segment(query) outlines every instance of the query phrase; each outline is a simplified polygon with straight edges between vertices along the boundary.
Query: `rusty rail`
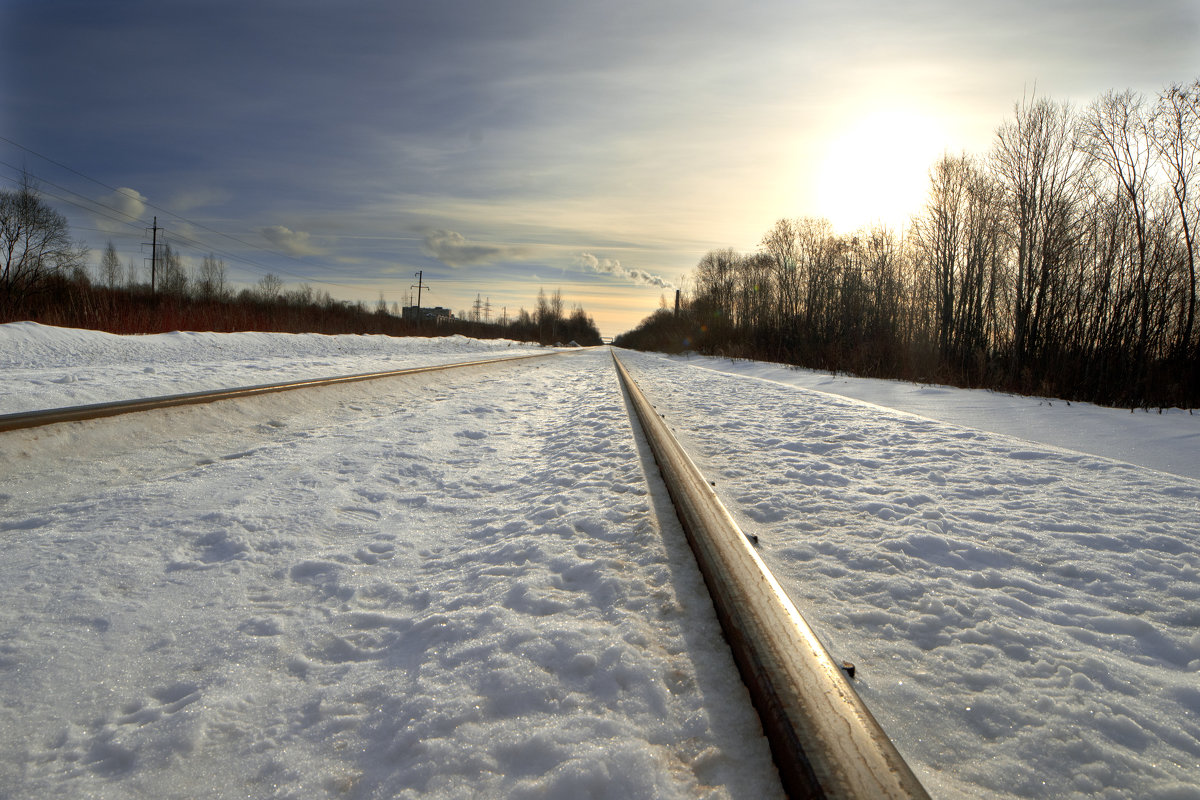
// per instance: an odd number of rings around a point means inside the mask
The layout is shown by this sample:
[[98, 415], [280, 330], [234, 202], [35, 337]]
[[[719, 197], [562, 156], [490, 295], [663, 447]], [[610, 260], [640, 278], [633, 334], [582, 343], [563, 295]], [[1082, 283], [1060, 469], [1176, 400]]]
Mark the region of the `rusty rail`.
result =
[[721, 624], [757, 710], [787, 794], [795, 798], [928, 798], [927, 792], [756, 552], [708, 483], [613, 352], [616, 367], [653, 452], [712, 598]]

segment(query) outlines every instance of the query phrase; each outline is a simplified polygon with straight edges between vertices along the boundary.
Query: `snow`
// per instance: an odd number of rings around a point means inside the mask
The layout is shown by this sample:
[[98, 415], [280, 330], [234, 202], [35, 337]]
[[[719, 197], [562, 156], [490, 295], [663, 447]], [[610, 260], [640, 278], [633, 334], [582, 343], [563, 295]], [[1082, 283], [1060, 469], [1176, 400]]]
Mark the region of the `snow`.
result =
[[[606, 351], [557, 358], [181, 409], [1, 437], [0, 708], [0, 795], [94, 797], [773, 797], [781, 794], [771, 758], [678, 525], [647, 487], [645, 456], [634, 434]], [[398, 361], [410, 342], [393, 342]]]
[[[0, 435], [0, 797], [779, 797], [770, 756], [644, 442], [634, 432], [606, 350], [186, 408]], [[835, 658], [855, 662], [858, 690], [934, 797], [1200, 797], [1200, 426], [1186, 411], [1146, 414], [985, 393], [836, 377], [761, 364], [621, 352], [621, 357], [672, 426]], [[128, 338], [25, 324], [0, 326], [0, 412], [527, 352], [510, 343], [264, 334], [180, 334]]]
[[6, 377], [0, 388], [0, 414], [190, 392], [398, 369], [514, 355], [544, 349], [511, 340], [476, 340], [459, 335], [435, 338], [408, 338], [398, 345], [395, 338], [382, 335], [351, 335], [179, 332], [140, 336], [118, 336], [101, 332], [51, 327], [29, 322], [0, 325], [0, 373]]
[[860, 400], [886, 409], [903, 411], [923, 417], [1149, 467], [1153, 469], [1200, 479], [1200, 415], [1179, 408], [1131, 411], [1081, 403], [1004, 394], [985, 390], [973, 390], [831, 374], [753, 361], [690, 357], [673, 359], [700, 368], [793, 386]]
[[[1143, 415], [1054, 403], [1054, 414], [1067, 431], [1051, 431], [1049, 407], [1033, 434], [1051, 439], [1053, 447], [985, 431], [990, 426], [1013, 432], [1011, 421], [989, 411], [989, 403], [1033, 410], [1037, 401], [943, 390], [933, 404], [925, 387], [888, 386], [893, 398], [924, 398], [923, 412], [965, 421], [982, 414], [973, 428], [886, 409], [876, 404], [797, 387], [804, 380], [828, 387], [825, 377], [774, 367], [630, 354], [622, 357], [746, 530], [758, 535], [761, 555], [836, 658], [855, 662], [859, 692], [934, 797], [1200, 797], [1200, 483], [1197, 479], [1196, 418], [1183, 413]], [[1111, 459], [1111, 442], [1133, 440], [1156, 422], [1152, 437], [1169, 451], [1153, 465], [1177, 469], [1179, 476]], [[834, 386], [879, 401], [879, 384], [841, 378]], [[1112, 428], [1102, 437], [1088, 429], [1096, 422]], [[1127, 420], [1135, 432], [1114, 429]]]

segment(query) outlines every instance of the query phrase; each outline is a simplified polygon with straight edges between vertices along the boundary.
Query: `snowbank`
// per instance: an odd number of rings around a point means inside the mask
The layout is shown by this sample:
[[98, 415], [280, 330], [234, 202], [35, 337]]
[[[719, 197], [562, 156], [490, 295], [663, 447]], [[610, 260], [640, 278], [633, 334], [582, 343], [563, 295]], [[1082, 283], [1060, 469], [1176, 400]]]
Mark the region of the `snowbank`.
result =
[[458, 335], [437, 338], [307, 334], [178, 332], [140, 336], [120, 336], [94, 331], [51, 327], [29, 322], [0, 324], [0, 413], [7, 413], [328, 376], [398, 369], [513, 354], [515, 348], [540, 349], [535, 345], [507, 340], [476, 340]]
[[672, 359], [699, 368], [795, 386], [867, 402], [880, 407], [1066, 449], [1101, 456], [1180, 475], [1200, 479], [1200, 415], [1184, 409], [1140, 410], [1135, 412], [1082, 403], [940, 386], [838, 375], [759, 362], [692, 356]]

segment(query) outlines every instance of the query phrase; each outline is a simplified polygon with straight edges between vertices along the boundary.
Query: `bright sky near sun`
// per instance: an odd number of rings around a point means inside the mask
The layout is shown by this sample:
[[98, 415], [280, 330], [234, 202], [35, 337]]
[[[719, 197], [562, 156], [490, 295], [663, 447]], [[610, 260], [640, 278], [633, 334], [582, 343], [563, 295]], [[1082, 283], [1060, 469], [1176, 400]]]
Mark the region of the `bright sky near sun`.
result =
[[24, 167], [98, 258], [108, 239], [140, 269], [153, 217], [189, 264], [211, 251], [225, 260], [234, 281], [250, 286], [268, 271], [341, 298], [405, 303], [418, 270], [431, 288], [421, 302], [465, 310], [479, 293], [497, 312], [533, 307], [539, 286], [582, 304], [608, 336], [627, 330], [666, 299], [707, 250], [727, 247], [750, 252], [779, 217], [824, 216], [843, 232], [879, 221], [900, 228], [922, 204], [929, 165], [943, 151], [987, 154], [995, 129], [1028, 90], [1084, 105], [1106, 90], [1130, 88], [1152, 94], [1170, 82], [1192, 80], [1200, 70], [1200, 6], [1193, 0], [1034, 1], [982, 4], [929, 0], [899, 5], [879, 0], [816, 4], [794, 0], [567, 3], [559, 0], [366, 0], [354, 3], [201, 0], [0, 0], [0, 187], [11, 188]]
[[950, 137], [935, 116], [918, 111], [880, 108], [857, 117], [828, 140], [816, 174], [815, 195], [818, 216], [827, 217], [838, 231], [850, 231], [869, 222], [878, 221], [899, 230], [923, 202], [929, 165], [948, 147]]

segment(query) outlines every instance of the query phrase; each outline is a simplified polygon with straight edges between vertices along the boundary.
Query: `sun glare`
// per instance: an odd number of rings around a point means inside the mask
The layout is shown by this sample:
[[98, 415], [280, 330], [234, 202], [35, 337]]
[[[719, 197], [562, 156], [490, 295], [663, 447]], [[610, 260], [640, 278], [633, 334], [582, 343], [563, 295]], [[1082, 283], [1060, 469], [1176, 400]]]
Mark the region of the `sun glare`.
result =
[[879, 110], [859, 118], [846, 127], [834, 132], [820, 168], [816, 190], [817, 215], [828, 218], [839, 232], [847, 232], [879, 222], [901, 229], [920, 208], [926, 198], [929, 168], [948, 144], [943, 131], [933, 118], [909, 111]]

